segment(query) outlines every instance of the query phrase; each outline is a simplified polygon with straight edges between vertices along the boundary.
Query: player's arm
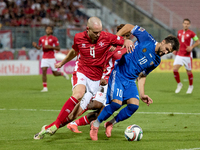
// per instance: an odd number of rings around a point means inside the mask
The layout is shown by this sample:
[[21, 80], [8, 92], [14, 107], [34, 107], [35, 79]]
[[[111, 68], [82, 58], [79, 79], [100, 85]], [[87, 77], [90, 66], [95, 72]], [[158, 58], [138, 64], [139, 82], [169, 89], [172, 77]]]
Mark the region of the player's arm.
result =
[[[129, 24], [127, 24], [119, 30], [116, 34], [116, 35], [121, 36], [131, 32], [131, 30], [136, 26]], [[134, 47], [134, 45], [132, 41], [128, 39], [125, 39], [124, 42], [123, 46], [126, 47], [127, 51], [127, 53], [131, 53], [133, 51]]]
[[59, 51], [60, 50], [60, 46], [57, 46], [53, 47], [55, 46], [45, 45], [44, 47], [46, 50], [51, 49], [53, 49]]
[[191, 46], [188, 46], [186, 49], [187, 52], [191, 52], [193, 48], [194, 48], [199, 45], [200, 45], [200, 41], [198, 37], [196, 36], [192, 39], [196, 42]]
[[71, 49], [65, 58], [60, 62], [55, 65], [56, 68], [59, 68], [63, 66], [63, 65], [71, 60], [77, 56], [78, 52], [73, 49]]
[[42, 48], [41, 46], [37, 45], [37, 43], [36, 42], [32, 42], [33, 47], [34, 47], [39, 50]]
[[145, 85], [146, 77], [143, 73], [140, 73], [138, 78], [137, 79], [138, 83], [138, 87], [140, 96], [140, 98], [143, 102], [147, 104], [148, 107], [152, 102], [153, 104], [153, 100], [147, 95], [145, 95], [144, 89]]
[[121, 36], [131, 32], [131, 30], [136, 26], [129, 24], [125, 24], [127, 25], [123, 25], [125, 26], [121, 28], [116, 34], [116, 35]]

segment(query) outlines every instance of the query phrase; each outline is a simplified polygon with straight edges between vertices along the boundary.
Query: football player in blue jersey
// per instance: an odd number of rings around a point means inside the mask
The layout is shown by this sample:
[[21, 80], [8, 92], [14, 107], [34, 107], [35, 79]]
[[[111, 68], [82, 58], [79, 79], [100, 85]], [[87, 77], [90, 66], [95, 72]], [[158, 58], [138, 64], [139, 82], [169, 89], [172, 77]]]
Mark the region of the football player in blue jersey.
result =
[[[136, 26], [130, 24], [126, 24], [120, 31], [118, 31], [117, 35], [122, 35], [131, 32], [137, 39], [134, 45], [134, 52], [124, 54], [120, 60], [116, 61], [115, 69], [113, 70], [109, 79], [107, 95], [107, 105], [102, 111], [96, 120], [94, 120], [91, 124], [90, 136], [92, 140], [98, 140], [98, 129], [101, 123], [107, 119], [125, 103], [128, 105], [122, 109], [113, 119], [105, 123], [104, 126], [106, 130], [105, 132], [107, 137], [111, 137], [111, 132], [113, 128], [113, 125], [130, 117], [139, 107], [139, 98], [149, 106], [154, 101], [147, 95], [145, 95], [144, 88], [146, 76], [159, 65], [161, 61], [160, 57], [164, 55], [172, 52], [179, 49], [179, 42], [176, 37], [171, 35], [165, 38], [162, 42], [158, 42], [143, 28], [136, 25]], [[138, 83], [138, 90], [136, 84], [136, 79]]]

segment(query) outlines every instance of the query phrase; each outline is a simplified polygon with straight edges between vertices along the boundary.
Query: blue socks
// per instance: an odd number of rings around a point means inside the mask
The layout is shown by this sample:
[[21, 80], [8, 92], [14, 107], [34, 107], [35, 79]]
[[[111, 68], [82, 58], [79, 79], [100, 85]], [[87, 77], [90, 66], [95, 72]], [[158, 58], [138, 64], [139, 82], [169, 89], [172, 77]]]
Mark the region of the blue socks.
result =
[[138, 105], [132, 104], [127, 104], [127, 106], [121, 110], [115, 118], [116, 122], [119, 122], [124, 120], [130, 117], [139, 107]]
[[121, 105], [117, 103], [113, 102], [111, 102], [109, 106], [108, 104], [102, 111], [98, 117], [99, 118], [97, 118], [100, 123], [105, 120], [109, 118], [113, 113], [121, 107]]

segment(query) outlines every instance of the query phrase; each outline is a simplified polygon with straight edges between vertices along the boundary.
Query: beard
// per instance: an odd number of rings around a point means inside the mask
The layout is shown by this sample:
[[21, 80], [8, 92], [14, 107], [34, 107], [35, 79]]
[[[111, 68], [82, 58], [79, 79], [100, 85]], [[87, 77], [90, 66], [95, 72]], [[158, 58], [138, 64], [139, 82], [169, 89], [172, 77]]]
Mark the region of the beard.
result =
[[166, 53], [163, 53], [160, 49], [160, 47], [156, 53], [156, 54], [160, 56], [160, 57], [164, 55]]

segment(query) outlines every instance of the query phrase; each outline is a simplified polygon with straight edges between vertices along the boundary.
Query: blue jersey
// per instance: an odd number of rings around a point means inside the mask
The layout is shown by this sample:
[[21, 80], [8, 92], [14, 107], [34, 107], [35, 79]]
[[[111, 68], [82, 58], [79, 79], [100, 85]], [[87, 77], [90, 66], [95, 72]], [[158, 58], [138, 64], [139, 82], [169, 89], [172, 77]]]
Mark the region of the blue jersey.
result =
[[155, 53], [155, 48], [157, 43], [155, 39], [143, 28], [136, 25], [132, 30], [131, 32], [137, 39], [137, 40], [134, 45], [135, 45], [135, 47], [134, 52], [130, 53], [125, 53], [127, 54], [123, 55], [121, 59], [117, 61], [116, 62], [115, 70], [116, 70], [119, 76], [127, 80], [133, 80], [137, 78], [142, 71], [144, 75], [147, 75], [160, 64], [161, 60], [160, 56]]

